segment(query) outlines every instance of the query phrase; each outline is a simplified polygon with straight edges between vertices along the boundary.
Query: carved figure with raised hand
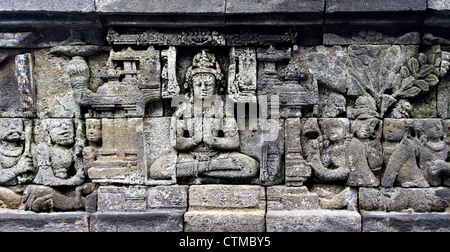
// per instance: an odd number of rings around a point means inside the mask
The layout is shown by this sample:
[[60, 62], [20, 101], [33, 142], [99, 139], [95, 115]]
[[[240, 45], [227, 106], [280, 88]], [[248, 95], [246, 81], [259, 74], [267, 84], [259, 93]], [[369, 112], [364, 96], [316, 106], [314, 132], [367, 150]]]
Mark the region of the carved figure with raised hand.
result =
[[102, 144], [102, 125], [100, 119], [86, 119], [86, 136], [89, 145], [83, 148], [83, 164], [85, 173], [87, 174], [88, 170], [92, 167], [92, 163], [96, 160], [98, 155], [97, 151], [101, 148]]
[[[28, 182], [34, 177], [34, 170], [30, 147], [31, 142], [31, 122], [26, 120], [25, 124], [22, 119], [4, 118], [6, 119], [0, 119], [0, 185], [5, 186], [12, 186]], [[4, 187], [0, 187], [0, 208], [6, 208], [15, 209], [20, 206], [21, 199], [21, 195], [10, 188]]]
[[75, 145], [75, 131], [72, 119], [47, 119], [43, 121], [44, 132], [47, 136], [47, 142], [40, 143], [35, 149], [35, 156], [38, 172], [34, 181], [35, 183], [50, 186], [71, 186], [80, 185], [83, 183], [85, 176], [82, 164], [81, 155], [81, 151]]
[[440, 119], [419, 119], [415, 121], [415, 128], [418, 146], [419, 166], [431, 186], [450, 185], [450, 173], [449, 152], [450, 150], [449, 141], [444, 133], [443, 125]]
[[92, 184], [83, 184], [85, 177], [81, 155], [81, 146], [77, 146], [78, 144], [75, 127], [74, 123], [72, 119], [46, 119], [42, 121], [43, 137], [44, 142], [42, 142], [34, 148], [34, 158], [38, 171], [34, 181], [35, 185], [30, 185], [25, 189], [22, 201], [21, 208], [38, 212], [50, 212], [56, 209], [64, 211], [76, 210], [84, 208], [85, 195], [90, 193], [94, 190]]
[[0, 185], [17, 185], [29, 181], [33, 174], [34, 170], [30, 146], [31, 142], [31, 125], [28, 121], [24, 127], [23, 119], [7, 119], [0, 119]]
[[351, 137], [349, 134], [350, 127], [348, 119], [342, 118], [329, 118], [319, 120], [323, 133], [316, 139], [310, 139], [308, 143], [310, 151], [309, 156], [307, 159], [310, 163], [316, 177], [325, 182], [337, 182], [341, 181], [350, 186], [365, 186], [369, 187], [378, 186], [379, 182], [372, 172], [369, 165], [366, 149], [361, 141], [356, 138]]
[[391, 187], [397, 184], [401, 185], [403, 187], [429, 187], [429, 185], [418, 166], [416, 159], [416, 147], [413, 139], [411, 139], [411, 126], [412, 121], [399, 119], [384, 119], [384, 131], [383, 155], [386, 168], [381, 181], [381, 185], [384, 187]]
[[370, 116], [361, 115], [354, 121], [352, 126], [354, 131], [355, 136], [359, 142], [360, 141], [364, 148], [365, 156], [371, 171], [374, 172], [381, 170], [383, 161], [381, 139], [381, 126], [382, 122], [378, 119]]

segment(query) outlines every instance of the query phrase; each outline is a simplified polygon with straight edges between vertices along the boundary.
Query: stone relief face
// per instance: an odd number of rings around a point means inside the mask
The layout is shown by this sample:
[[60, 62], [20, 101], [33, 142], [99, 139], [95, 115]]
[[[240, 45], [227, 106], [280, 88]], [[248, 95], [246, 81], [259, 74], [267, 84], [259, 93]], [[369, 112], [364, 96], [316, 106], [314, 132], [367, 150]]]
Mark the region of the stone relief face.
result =
[[385, 140], [391, 142], [400, 142], [405, 133], [406, 129], [405, 121], [403, 120], [399, 120], [385, 119], [384, 122], [384, 132], [383, 130], [384, 138]]
[[23, 124], [21, 120], [19, 119], [9, 119], [0, 124], [2, 128], [0, 131], [1, 131], [1, 140], [13, 142], [18, 142], [24, 140], [24, 135], [23, 137], [24, 131]]
[[334, 142], [338, 142], [344, 139], [347, 134], [349, 129], [348, 120], [344, 119], [326, 119], [322, 121], [325, 135], [330, 141]]
[[199, 98], [206, 98], [211, 96], [215, 94], [216, 82], [214, 75], [207, 73], [201, 73], [194, 75], [192, 79], [193, 87], [194, 97]]
[[425, 120], [424, 124], [423, 122], [424, 135], [428, 137], [428, 139], [435, 140], [441, 139], [443, 136], [444, 135], [443, 128], [442, 124], [440, 120]]
[[86, 137], [88, 141], [93, 143], [97, 143], [101, 142], [102, 138], [102, 131], [101, 124], [101, 120], [95, 119], [86, 119]]
[[324, 109], [324, 117], [337, 117], [340, 113], [345, 111], [346, 109], [346, 100], [344, 96], [339, 94], [333, 93], [331, 93], [326, 103], [326, 105]]
[[65, 146], [69, 146], [74, 144], [74, 131], [73, 124], [71, 120], [54, 120], [48, 125], [49, 129], [49, 131], [50, 137], [52, 142], [56, 143], [58, 145]]
[[376, 133], [376, 128], [379, 123], [379, 120], [377, 119], [368, 119], [364, 120], [356, 120], [356, 136], [360, 139], [367, 139], [371, 137], [375, 137]]

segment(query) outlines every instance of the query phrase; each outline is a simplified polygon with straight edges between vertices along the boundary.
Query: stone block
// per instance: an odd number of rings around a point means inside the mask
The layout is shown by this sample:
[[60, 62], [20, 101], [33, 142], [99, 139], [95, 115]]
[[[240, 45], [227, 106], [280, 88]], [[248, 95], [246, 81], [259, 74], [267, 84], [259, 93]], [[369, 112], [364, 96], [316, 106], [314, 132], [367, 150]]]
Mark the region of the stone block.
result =
[[437, 112], [439, 117], [447, 119], [450, 118], [450, 75], [446, 75], [448, 76], [443, 77], [437, 89], [438, 90], [437, 95]]
[[247, 185], [194, 185], [189, 187], [189, 210], [202, 210], [225, 209], [250, 209], [261, 210], [265, 209], [265, 192], [264, 187]]
[[113, 186], [100, 186], [98, 190], [98, 194], [97, 209], [98, 212], [144, 212], [147, 208], [146, 195], [147, 197], [147, 188], [140, 186], [123, 187]]
[[261, 232], [265, 231], [265, 191], [264, 187], [258, 186], [236, 185], [192, 185], [189, 190], [189, 210], [185, 215], [185, 231], [192, 232]]
[[425, 11], [427, 4], [427, 0], [400, 0], [396, 1], [386, 0], [326, 0], [326, 13], [349, 12], [388, 12], [411, 11]]
[[97, 212], [150, 212], [173, 211], [187, 211], [188, 186], [182, 186], [174, 185], [172, 186], [158, 186], [154, 187], [138, 186], [123, 187], [117, 186], [100, 186], [98, 190], [97, 200]]
[[76, 212], [60, 213], [38, 214], [30, 212], [18, 211], [8, 211], [2, 210], [0, 213], [0, 232], [89, 232], [89, 214], [79, 212], [75, 213]]
[[93, 232], [183, 232], [183, 216], [184, 212], [172, 211], [170, 212], [137, 213], [95, 213], [91, 215], [90, 224], [90, 231]]
[[267, 187], [267, 211], [276, 210], [298, 210], [319, 209], [319, 202], [318, 200], [319, 196], [315, 193], [310, 193], [306, 187], [296, 187], [276, 186]]
[[225, 10], [225, 0], [219, 0], [210, 1], [206, 0], [191, 0], [182, 2], [175, 0], [162, 1], [154, 0], [147, 1], [131, 0], [95, 0], [96, 10], [100, 13], [129, 13], [168, 14], [174, 14], [172, 13], [181, 14], [193, 13], [200, 14], [223, 14]]
[[50, 1], [46, 0], [42, 1], [24, 0], [17, 0], [19, 1], [11, 0], [3, 0], [0, 8], [0, 12], [25, 12], [23, 11], [32, 12], [42, 11], [55, 12], [95, 12], [95, 7], [93, 0], [66, 0]]
[[362, 221], [363, 225], [362, 232], [450, 232], [450, 213], [404, 213], [382, 212], [373, 212], [361, 211]]
[[[176, 152], [169, 141], [170, 137], [170, 129], [171, 117], [162, 117], [160, 118], [148, 118], [144, 120], [144, 137], [145, 155], [150, 168], [149, 177], [152, 180], [158, 180], [151, 183], [156, 182], [159, 180], [170, 180], [175, 179], [176, 174]], [[152, 166], [158, 158], [162, 157], [167, 156], [167, 160], [161, 160], [164, 162], [159, 165], [156, 164]]]
[[267, 232], [361, 232], [361, 217], [359, 213], [355, 211], [335, 210], [299, 210], [295, 211], [268, 211], [266, 217]]
[[150, 187], [148, 190], [147, 202], [149, 210], [154, 210], [158, 211], [165, 210], [182, 210], [187, 211], [188, 191], [188, 186], [182, 186], [175, 185], [173, 186], [162, 186]]
[[361, 210], [372, 211], [394, 211], [398, 212], [406, 210], [410, 210], [421, 213], [428, 212], [436, 212], [445, 211], [449, 208], [450, 196], [450, 189], [442, 187], [432, 188], [382, 188], [378, 189], [372, 188], [359, 188], [359, 204]]
[[441, 11], [450, 11], [450, 1], [446, 0], [428, 0], [427, 3], [427, 8], [429, 9]]
[[299, 118], [287, 118], [285, 121], [285, 176], [286, 184], [290, 186], [301, 186], [311, 175], [311, 168], [306, 162], [303, 158], [302, 154], [301, 137], [301, 124]]
[[101, 122], [102, 146], [95, 151], [97, 158], [90, 166], [88, 172], [89, 177], [95, 182], [99, 182], [131, 184], [144, 184], [146, 178], [147, 168], [144, 150], [144, 132], [143, 128], [144, 123], [142, 118], [116, 118], [112, 119], [106, 118], [102, 118]]
[[246, 211], [242, 210], [236, 210], [228, 211], [215, 210], [211, 211], [188, 211], [185, 215], [185, 232], [265, 232], [265, 211], [263, 210]]
[[36, 94], [36, 107], [38, 118], [55, 117], [68, 118], [77, 117], [77, 118], [81, 117], [80, 109], [75, 100], [70, 86], [67, 80], [67, 76], [64, 71], [69, 61], [58, 57], [49, 57], [48, 50], [41, 50], [34, 53], [35, 61], [35, 83], [39, 83], [36, 89], [40, 90]]
[[250, 0], [227, 0], [226, 3], [226, 14], [251, 13], [289, 13], [296, 12], [300, 13], [309, 12], [307, 13], [313, 12], [320, 13], [324, 11], [325, 4], [325, 0], [274, 0], [270, 1]]
[[[5, 117], [33, 117], [35, 108], [35, 98], [36, 88], [34, 84], [34, 79], [33, 75], [34, 67], [34, 61], [31, 54], [28, 53], [15, 56], [8, 59], [5, 57], [3, 62], [4, 66], [0, 71], [0, 82], [1, 86], [0, 93], [0, 116]], [[3, 36], [0, 40], [5, 42], [5, 47], [16, 44], [15, 33], [3, 33]]]
[[324, 45], [340, 45], [363, 44], [377, 44], [375, 45], [390, 44], [401, 45], [403, 44], [412, 45], [421, 44], [421, 34], [418, 32], [407, 32], [403, 34], [399, 34], [391, 35], [374, 30], [360, 30], [360, 31], [349, 34], [325, 33], [323, 39]]

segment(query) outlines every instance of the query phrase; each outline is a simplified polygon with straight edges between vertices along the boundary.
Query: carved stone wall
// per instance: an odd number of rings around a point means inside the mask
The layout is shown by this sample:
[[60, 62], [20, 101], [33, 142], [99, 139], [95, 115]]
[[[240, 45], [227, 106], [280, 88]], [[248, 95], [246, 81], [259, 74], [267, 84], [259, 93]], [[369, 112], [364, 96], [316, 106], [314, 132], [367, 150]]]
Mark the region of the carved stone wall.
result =
[[[225, 1], [119, 1], [80, 0], [74, 1], [43, 1], [38, 5], [25, 0], [2, 2], [0, 13], [0, 231], [60, 230], [69, 231], [252, 231], [450, 231], [450, 76], [450, 7], [446, 0], [356, 1], [333, 0]], [[42, 218], [51, 224], [40, 226]]]

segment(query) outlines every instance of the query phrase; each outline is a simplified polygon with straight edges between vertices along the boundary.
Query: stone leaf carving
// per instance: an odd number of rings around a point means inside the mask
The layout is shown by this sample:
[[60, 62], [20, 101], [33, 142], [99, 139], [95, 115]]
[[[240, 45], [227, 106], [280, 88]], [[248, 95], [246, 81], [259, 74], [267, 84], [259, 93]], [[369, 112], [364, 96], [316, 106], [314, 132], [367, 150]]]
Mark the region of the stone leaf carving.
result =
[[[444, 76], [448, 67], [447, 52], [442, 52], [440, 46], [435, 46], [426, 53], [417, 53], [417, 46], [397, 45], [350, 45], [347, 49], [340, 47], [325, 48], [320, 46], [316, 47], [314, 52], [307, 53], [306, 57], [308, 66], [321, 85], [337, 93], [345, 94], [349, 97], [359, 97], [363, 96], [366, 101], [372, 100], [369, 108], [366, 102], [360, 105], [367, 107], [366, 111], [370, 111], [378, 117], [382, 117], [394, 107], [395, 112], [392, 116], [396, 118], [404, 118], [409, 117], [408, 110], [410, 109], [403, 99], [411, 98], [428, 91], [439, 82], [439, 77]], [[362, 107], [354, 107], [347, 111], [347, 116], [352, 119], [357, 117]]]
[[394, 88], [393, 97], [405, 98], [414, 97], [421, 93], [428, 92], [430, 88], [436, 85], [439, 81], [439, 77], [441, 74], [441, 66], [442, 60], [440, 47], [435, 46], [429, 54], [420, 53], [417, 58], [414, 57], [409, 59], [406, 66], [401, 66], [400, 73], [402, 77], [401, 83], [395, 84]]

